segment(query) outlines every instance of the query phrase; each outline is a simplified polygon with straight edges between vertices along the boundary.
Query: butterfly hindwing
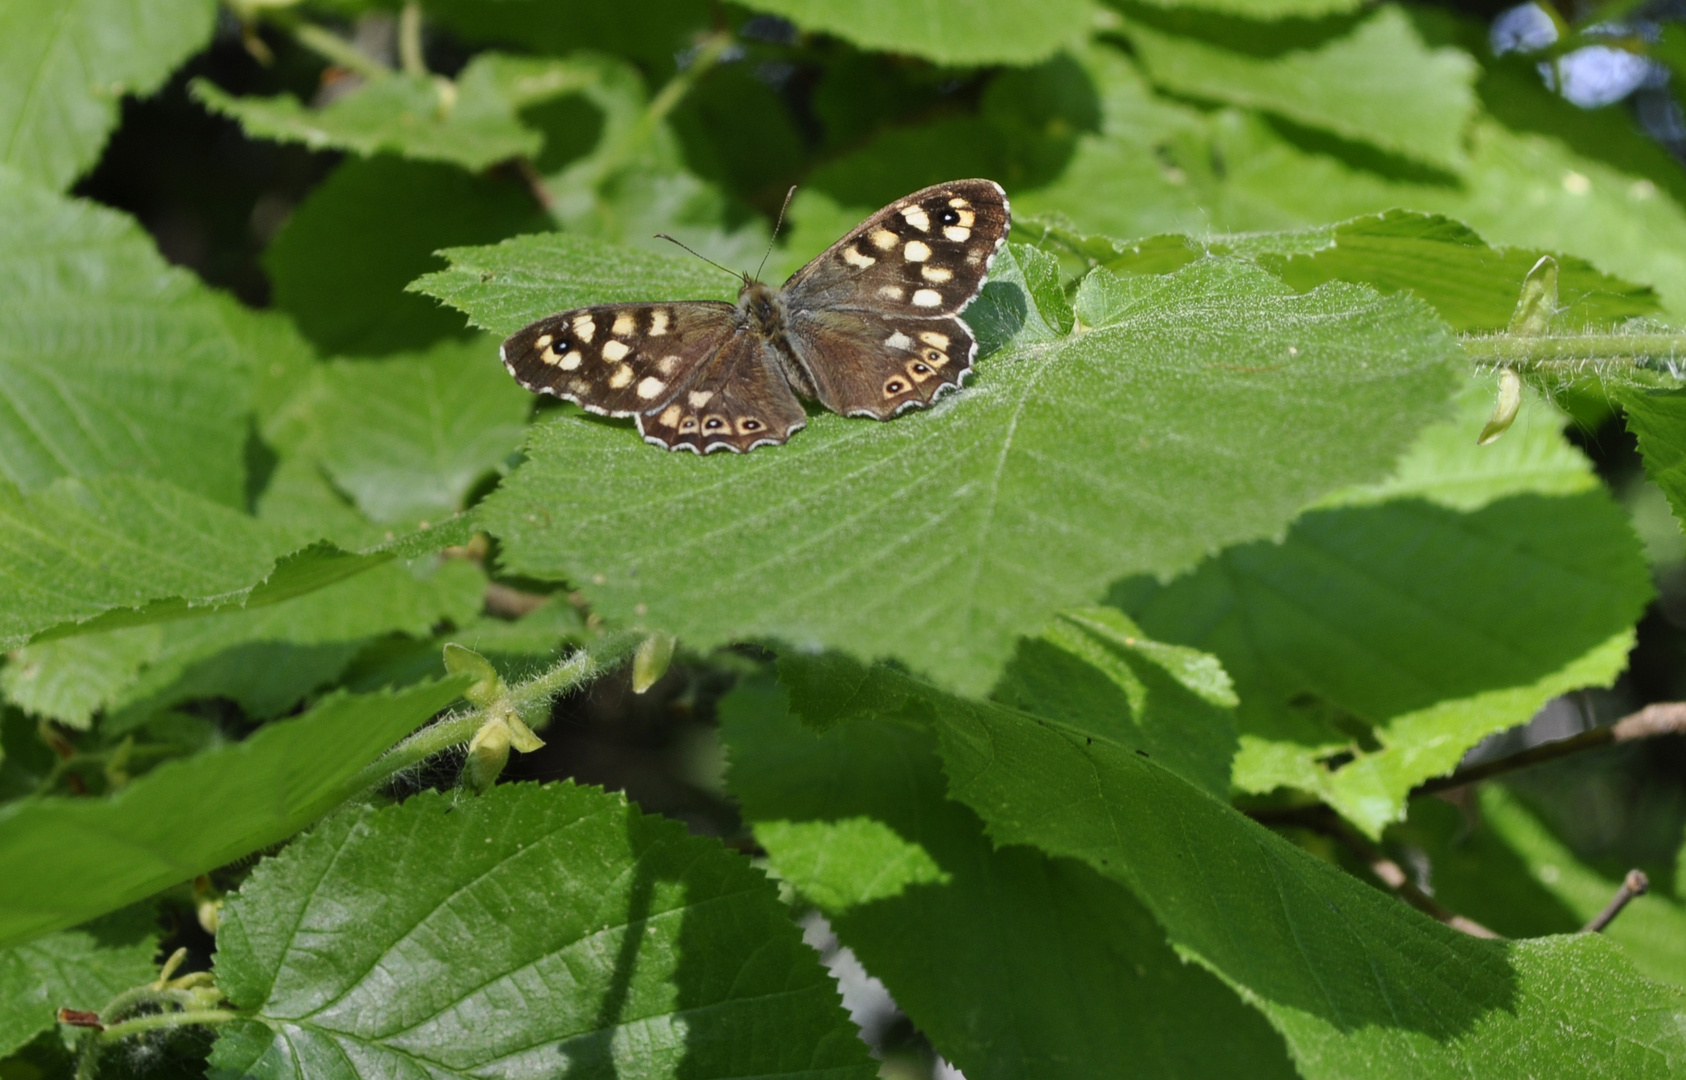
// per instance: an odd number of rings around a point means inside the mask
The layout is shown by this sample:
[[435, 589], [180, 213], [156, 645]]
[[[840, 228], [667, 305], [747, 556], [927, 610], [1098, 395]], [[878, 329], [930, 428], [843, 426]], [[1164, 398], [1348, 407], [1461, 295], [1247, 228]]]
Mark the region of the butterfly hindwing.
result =
[[577, 403], [592, 412], [614, 416], [632, 415], [670, 402], [734, 329], [735, 306], [723, 302], [696, 301], [677, 303], [645, 303], [598, 305], [559, 313], [529, 325], [506, 340], [501, 351], [505, 366], [521, 385], [531, 391], [552, 394]]
[[759, 446], [781, 444], [807, 423], [805, 412], [785, 376], [772, 343], [751, 333], [734, 333], [694, 373], [678, 395], [662, 407], [638, 414], [638, 429], [647, 442], [674, 450], [688, 450], [704, 454], [720, 449], [744, 453]]
[[815, 395], [827, 408], [844, 415], [887, 419], [907, 409], [928, 405], [945, 391], [958, 388], [970, 372], [977, 346], [968, 326], [955, 315], [932, 318], [884, 315], [873, 311], [833, 309], [791, 314], [789, 342], [814, 384]]
[[994, 257], [1006, 239], [1010, 224], [1009, 205], [1000, 186], [987, 179], [967, 179], [925, 188], [884, 207], [797, 272], [785, 284], [782, 290], [787, 308], [793, 311], [866, 310], [885, 316], [931, 317], [957, 314], [979, 293]]

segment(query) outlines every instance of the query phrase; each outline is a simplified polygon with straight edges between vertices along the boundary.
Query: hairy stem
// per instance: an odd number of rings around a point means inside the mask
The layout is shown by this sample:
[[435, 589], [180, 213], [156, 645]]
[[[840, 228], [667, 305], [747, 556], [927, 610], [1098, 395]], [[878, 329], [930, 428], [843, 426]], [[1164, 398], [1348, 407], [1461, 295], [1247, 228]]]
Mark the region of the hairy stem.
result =
[[[615, 632], [602, 635], [590, 645], [559, 661], [551, 670], [511, 689], [507, 702], [525, 719], [564, 693], [591, 680], [628, 658], [646, 634]], [[398, 773], [452, 747], [468, 743], [489, 717], [487, 708], [480, 708], [447, 716], [416, 732], [358, 773], [346, 785], [347, 797], [384, 783]]]
[[719, 61], [731, 43], [730, 35], [722, 32], [713, 34], [703, 41], [688, 65], [678, 72], [649, 102], [638, 119], [611, 148], [607, 150], [599, 161], [595, 175], [600, 180], [608, 177], [625, 164], [635, 150], [647, 140], [657, 127], [706, 73]]
[[1589, 364], [1624, 364], [1631, 368], [1663, 368], [1677, 361], [1686, 362], [1686, 333], [1655, 332], [1630, 334], [1606, 333], [1531, 336], [1504, 334], [1466, 336], [1460, 340], [1466, 354], [1477, 364], [1509, 367], [1517, 371], [1572, 375], [1581, 373]]
[[423, 57], [421, 34], [422, 24], [420, 4], [415, 0], [407, 0], [401, 12], [398, 29], [398, 46], [401, 68], [405, 74], [415, 76], [427, 76], [427, 71]]

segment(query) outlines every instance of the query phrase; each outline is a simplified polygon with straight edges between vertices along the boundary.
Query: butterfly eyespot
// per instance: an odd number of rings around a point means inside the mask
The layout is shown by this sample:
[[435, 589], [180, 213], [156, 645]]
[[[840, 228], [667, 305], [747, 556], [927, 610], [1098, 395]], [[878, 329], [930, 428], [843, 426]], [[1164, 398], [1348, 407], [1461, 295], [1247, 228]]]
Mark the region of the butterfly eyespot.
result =
[[706, 430], [719, 430], [725, 426], [724, 421], [716, 416], [708, 419], [703, 425]]
[[926, 365], [922, 363], [916, 363], [913, 367], [914, 373], [918, 375], [924, 375], [929, 373], [931, 369]]
[[887, 395], [893, 395], [901, 393], [907, 385], [899, 379], [891, 379], [884, 385], [884, 390]]
[[934, 350], [929, 350], [926, 355], [928, 360], [937, 361], [941, 359], [941, 354]]
[[955, 225], [959, 222], [960, 218], [958, 213], [952, 208], [944, 208], [938, 215], [938, 219], [941, 224], [945, 226]]
[[762, 426], [759, 421], [752, 419], [748, 419], [741, 422], [741, 428], [745, 431], [754, 431], [759, 430]]

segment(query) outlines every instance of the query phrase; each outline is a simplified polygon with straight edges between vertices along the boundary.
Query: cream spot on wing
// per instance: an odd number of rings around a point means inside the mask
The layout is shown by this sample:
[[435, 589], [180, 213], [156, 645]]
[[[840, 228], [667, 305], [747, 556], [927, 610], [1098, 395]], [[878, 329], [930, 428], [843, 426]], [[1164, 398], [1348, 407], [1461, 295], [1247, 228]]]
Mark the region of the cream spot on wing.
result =
[[926, 212], [921, 208], [914, 205], [901, 209], [900, 213], [909, 225], [923, 232], [929, 232], [930, 222]]
[[958, 224], [960, 227], [969, 228], [975, 224], [976, 216], [974, 212], [969, 209], [957, 209]]
[[936, 307], [941, 305], [942, 299], [940, 293], [932, 289], [919, 289], [913, 295], [911, 301], [915, 307]]
[[954, 208], [961, 209], [970, 208], [970, 203], [965, 199], [959, 196], [950, 199], [948, 205]]
[[693, 391], [688, 394], [688, 401], [693, 408], [700, 408], [706, 405], [714, 396], [714, 391]]
[[870, 238], [873, 244], [880, 249], [887, 251], [893, 249], [900, 241], [898, 236], [892, 231], [885, 229], [879, 229], [872, 234]]
[[947, 226], [942, 230], [945, 238], [957, 242], [963, 242], [969, 239], [971, 232], [969, 228], [957, 225]]
[[585, 379], [575, 378], [569, 382], [569, 391], [576, 395], [583, 396], [588, 393], [591, 388], [589, 383]]
[[585, 342], [590, 343], [595, 333], [595, 323], [592, 317], [588, 314], [575, 317], [572, 324], [575, 334]]
[[877, 260], [873, 257], [865, 254], [853, 248], [845, 248], [842, 253], [843, 260], [849, 265], [864, 269], [875, 264]]
[[947, 269], [929, 265], [921, 266], [921, 276], [927, 281], [934, 283], [944, 283], [953, 278], [953, 272]]
[[632, 382], [634, 376], [631, 367], [627, 365], [619, 365], [608, 380], [608, 384], [611, 388], [618, 389], [624, 388]]
[[629, 336], [634, 332], [636, 325], [636, 317], [630, 312], [623, 312], [618, 314], [612, 326], [611, 331], [614, 335], [623, 337]]
[[940, 349], [947, 349], [951, 342], [949, 335], [934, 331], [924, 331], [919, 334], [920, 341]]
[[670, 375], [674, 372], [682, 359], [678, 353], [661, 358], [657, 365], [658, 370], [664, 375]]
[[975, 265], [983, 261], [984, 255], [983, 250], [973, 250], [966, 255], [966, 263]]
[[542, 349], [547, 348], [554, 340], [552, 335], [548, 334], [544, 334], [536, 339], [535, 346]]
[[548, 365], [555, 366], [561, 362], [561, 358], [553, 349], [546, 347], [541, 354], [541, 358], [542, 362]]
[[603, 357], [608, 361], [617, 363], [623, 360], [631, 351], [630, 347], [621, 341], [611, 340], [605, 343], [602, 350]]
[[904, 295], [904, 291], [900, 286], [890, 285], [880, 287], [877, 291], [877, 295], [886, 299], [901, 300]]
[[904, 256], [908, 261], [917, 262], [923, 262], [931, 257], [931, 248], [926, 244], [918, 240], [911, 240], [905, 245]]
[[637, 389], [638, 396], [645, 399], [652, 399], [658, 396], [665, 388], [667, 383], [651, 375], [638, 382]]
[[675, 427], [682, 413], [682, 408], [677, 404], [671, 404], [658, 416], [658, 422], [667, 427]]
[[582, 354], [577, 350], [572, 350], [562, 357], [560, 365], [563, 370], [571, 371], [576, 369], [580, 366], [582, 359]]
[[885, 345], [892, 349], [901, 350], [907, 350], [913, 343], [909, 337], [900, 331], [896, 331], [890, 337], [885, 340]]
[[664, 336], [667, 332], [669, 321], [669, 315], [667, 309], [656, 309], [652, 314], [650, 327], [648, 332], [650, 336]]

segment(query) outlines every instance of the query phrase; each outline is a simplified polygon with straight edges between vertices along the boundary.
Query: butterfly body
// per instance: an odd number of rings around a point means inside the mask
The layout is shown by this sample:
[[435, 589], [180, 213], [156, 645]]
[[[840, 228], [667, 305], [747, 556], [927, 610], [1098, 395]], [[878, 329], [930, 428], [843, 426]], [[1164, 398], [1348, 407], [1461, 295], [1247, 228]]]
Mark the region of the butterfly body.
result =
[[1000, 187], [989, 180], [961, 180], [924, 189], [881, 209], [776, 288], [746, 278], [736, 303], [700, 301], [595, 305], [546, 317], [511, 335], [501, 350], [506, 367], [524, 387], [562, 397], [600, 414], [636, 417], [641, 435], [654, 445], [703, 453], [724, 449], [739, 452], [784, 442], [807, 422], [800, 398], [813, 399], [839, 414], [887, 419], [959, 387], [971, 370], [977, 343], [958, 314], [977, 296], [1010, 225], [1008, 203]]

